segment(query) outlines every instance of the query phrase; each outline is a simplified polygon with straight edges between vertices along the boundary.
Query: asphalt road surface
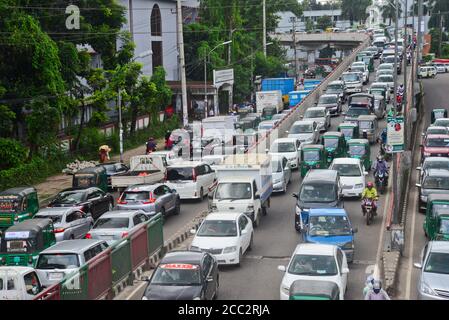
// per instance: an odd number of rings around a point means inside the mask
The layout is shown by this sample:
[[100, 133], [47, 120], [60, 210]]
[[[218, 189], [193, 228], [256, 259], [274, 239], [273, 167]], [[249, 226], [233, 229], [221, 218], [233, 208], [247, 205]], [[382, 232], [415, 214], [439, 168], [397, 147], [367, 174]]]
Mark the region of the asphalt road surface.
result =
[[[420, 257], [421, 251], [427, 241], [424, 234], [423, 226], [425, 215], [419, 212], [417, 207], [418, 203], [419, 191], [415, 184], [418, 183], [418, 176], [419, 172], [415, 171], [412, 175], [410, 190], [409, 204], [405, 237], [406, 243], [400, 265], [397, 289], [397, 299], [408, 299], [417, 300], [417, 284], [420, 270], [412, 267], [414, 262], [420, 262]], [[418, 138], [416, 139], [415, 154], [415, 167], [419, 166], [420, 154], [421, 133], [430, 125], [430, 113], [433, 108], [443, 108], [448, 109], [449, 105], [447, 97], [447, 92], [449, 84], [449, 74], [438, 74], [435, 79], [424, 79], [423, 83], [425, 95], [424, 98], [424, 115], [418, 131]]]

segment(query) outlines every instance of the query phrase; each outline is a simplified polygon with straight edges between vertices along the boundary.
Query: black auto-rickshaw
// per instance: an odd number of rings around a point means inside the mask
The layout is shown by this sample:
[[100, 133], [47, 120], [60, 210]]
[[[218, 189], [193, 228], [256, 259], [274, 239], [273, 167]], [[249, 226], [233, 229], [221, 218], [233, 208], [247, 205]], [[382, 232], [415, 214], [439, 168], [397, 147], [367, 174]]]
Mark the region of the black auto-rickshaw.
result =
[[39, 219], [30, 219], [17, 224], [8, 228], [4, 233], [2, 237], [0, 260], [1, 265], [14, 266], [29, 266], [34, 267], [36, 261], [40, 252], [56, 244], [56, 239], [54, 233], [53, 221], [49, 218]]
[[433, 124], [437, 119], [442, 118], [446, 118], [448, 117], [448, 113], [446, 109], [440, 108], [436, 108], [432, 110], [431, 115], [431, 124]]
[[81, 188], [96, 187], [104, 191], [104, 192], [108, 192], [108, 178], [106, 170], [104, 167], [88, 167], [90, 168], [85, 168], [76, 172], [73, 176], [72, 183], [72, 188]]
[[340, 300], [340, 291], [338, 285], [334, 282], [330, 281], [310, 280], [296, 280], [291, 284], [289, 292], [289, 300]]
[[5, 229], [15, 224], [31, 218], [39, 211], [39, 204], [37, 192], [34, 187], [17, 187], [0, 192], [0, 229]]

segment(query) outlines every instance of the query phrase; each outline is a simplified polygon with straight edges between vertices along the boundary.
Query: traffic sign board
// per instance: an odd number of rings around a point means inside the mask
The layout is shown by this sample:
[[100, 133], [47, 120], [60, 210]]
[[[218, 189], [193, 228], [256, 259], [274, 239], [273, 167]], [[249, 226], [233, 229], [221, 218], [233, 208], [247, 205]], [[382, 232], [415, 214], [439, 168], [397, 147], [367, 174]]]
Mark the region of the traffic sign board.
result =
[[387, 131], [387, 143], [385, 148], [387, 153], [399, 153], [404, 151], [404, 118], [401, 116], [396, 118], [388, 118]]

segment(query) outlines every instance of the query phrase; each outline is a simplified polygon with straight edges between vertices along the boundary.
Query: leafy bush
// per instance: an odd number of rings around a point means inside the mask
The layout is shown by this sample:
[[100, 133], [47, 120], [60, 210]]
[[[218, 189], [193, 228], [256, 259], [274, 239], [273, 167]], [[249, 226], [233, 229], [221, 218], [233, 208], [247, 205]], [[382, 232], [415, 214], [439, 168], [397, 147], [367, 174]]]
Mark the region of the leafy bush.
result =
[[19, 141], [11, 139], [5, 138], [0, 138], [0, 170], [3, 170], [18, 166], [23, 163], [24, 163], [27, 157], [27, 150]]
[[22, 164], [16, 167], [6, 170], [0, 171], [0, 190], [4, 190], [12, 187], [21, 186], [31, 185], [40, 179], [47, 177], [49, 173], [49, 164], [46, 160], [36, 157], [30, 163]]

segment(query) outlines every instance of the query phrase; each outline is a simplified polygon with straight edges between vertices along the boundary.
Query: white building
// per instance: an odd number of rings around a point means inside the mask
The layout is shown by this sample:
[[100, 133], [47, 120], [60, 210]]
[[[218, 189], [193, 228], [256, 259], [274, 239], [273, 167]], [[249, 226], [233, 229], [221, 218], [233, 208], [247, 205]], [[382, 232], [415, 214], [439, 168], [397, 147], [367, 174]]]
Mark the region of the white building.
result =
[[[342, 18], [342, 9], [336, 9], [332, 10], [316, 10], [304, 11], [302, 16], [297, 19], [296, 27], [296, 31], [306, 31], [306, 19], [311, 19], [315, 24], [319, 17], [327, 16], [331, 17], [332, 20], [337, 28], [345, 29], [350, 27], [350, 21]], [[293, 25], [290, 18], [295, 16], [292, 12], [288, 11], [286, 12], [278, 12], [277, 14], [280, 19], [277, 27], [275, 30], [276, 33], [290, 33], [293, 29]]]

